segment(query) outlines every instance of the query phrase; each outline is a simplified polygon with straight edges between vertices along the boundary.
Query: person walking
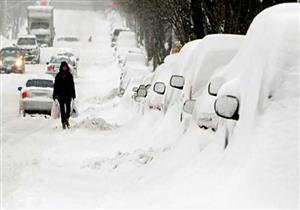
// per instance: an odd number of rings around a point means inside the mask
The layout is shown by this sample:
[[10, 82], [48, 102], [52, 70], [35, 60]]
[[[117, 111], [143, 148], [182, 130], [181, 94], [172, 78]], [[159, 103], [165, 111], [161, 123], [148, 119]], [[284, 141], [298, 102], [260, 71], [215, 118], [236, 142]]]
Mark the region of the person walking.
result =
[[60, 107], [61, 116], [62, 128], [65, 129], [70, 127], [69, 120], [70, 115], [71, 111], [71, 100], [74, 100], [76, 97], [75, 89], [74, 80], [67, 62], [63, 61], [60, 66], [59, 72], [56, 76], [55, 78], [53, 96], [53, 100], [58, 100]]

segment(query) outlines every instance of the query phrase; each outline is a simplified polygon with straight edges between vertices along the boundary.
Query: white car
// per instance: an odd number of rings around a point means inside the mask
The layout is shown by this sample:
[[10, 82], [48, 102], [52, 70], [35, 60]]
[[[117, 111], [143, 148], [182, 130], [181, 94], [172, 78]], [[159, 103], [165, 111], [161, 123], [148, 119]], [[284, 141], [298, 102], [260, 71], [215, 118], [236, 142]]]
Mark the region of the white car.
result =
[[116, 59], [123, 58], [124, 58], [126, 54], [129, 49], [138, 47], [138, 43], [137, 42], [135, 33], [131, 31], [122, 31], [119, 36], [116, 44], [115, 49], [114, 55]]
[[55, 55], [57, 56], [52, 56], [49, 62], [45, 63], [47, 64], [47, 69], [45, 73], [53, 76], [54, 78], [59, 71], [60, 66], [63, 61], [67, 62], [68, 65], [73, 76], [76, 77], [77, 77], [77, 69], [74, 69], [72, 63], [71, 59], [69, 57], [65, 56], [61, 56]]
[[36, 64], [40, 63], [40, 47], [38, 43], [37, 39], [35, 35], [24, 35], [18, 37], [17, 42], [15, 46], [16, 46], [24, 51], [25, 55], [25, 62], [28, 63], [32, 63]]
[[52, 104], [53, 100], [53, 95], [54, 79], [52, 76], [43, 74], [44, 75], [39, 75], [32, 77], [25, 82], [27, 83], [17, 89], [20, 92], [19, 97], [20, 97], [19, 102], [19, 111], [24, 117], [26, 112], [41, 112], [50, 113], [51, 111]]
[[[215, 131], [217, 127], [216, 119], [217, 117], [212, 108], [212, 105], [214, 100], [214, 96], [210, 95], [209, 96], [208, 87], [214, 88], [218, 85], [220, 87], [230, 75], [228, 71], [223, 71], [225, 66], [231, 61], [238, 52], [243, 42], [245, 37], [241, 35], [218, 34], [216, 35], [208, 35], [203, 39], [194, 52], [197, 55], [186, 68], [190, 68], [194, 70], [186, 74], [185, 72], [184, 77], [185, 83], [181, 94], [174, 95], [172, 100], [181, 104], [182, 108], [179, 119], [183, 124], [186, 131], [187, 128], [193, 112], [190, 108], [196, 107], [196, 112], [192, 115], [197, 115], [196, 121], [198, 126], [205, 129], [210, 128]], [[186, 110], [184, 106], [189, 106]]]
[[[299, 207], [299, 77], [300, 70], [299, 57], [300, 53], [299, 44], [299, 15], [300, 7], [299, 3], [290, 3], [286, 4], [280, 4], [269, 8], [260, 13], [253, 21], [246, 35], [244, 44], [237, 55], [227, 67], [237, 72], [243, 71], [223, 85], [218, 92], [214, 107], [217, 115], [222, 122], [219, 126], [218, 133], [214, 142], [216, 146], [227, 149], [222, 154], [222, 165], [230, 166], [231, 173], [224, 172], [225, 170], [216, 171], [223, 175], [227, 173], [230, 177], [238, 172], [227, 187], [231, 188], [223, 194], [229, 194], [225, 199], [229, 199], [234, 195], [235, 201], [247, 208], [262, 207], [272, 209], [282, 208], [295, 209]], [[242, 206], [233, 204], [226, 207], [230, 208], [238, 208]], [[214, 150], [207, 148], [209, 152]]]
[[[57, 51], [57, 56], [62, 57], [66, 57], [70, 58], [72, 67], [73, 67], [74, 71], [76, 71], [76, 74], [78, 70], [78, 66], [79, 58], [77, 56], [76, 57], [73, 51], [75, 50], [68, 48], [62, 48]], [[74, 76], [77, 77], [77, 74]]]
[[124, 93], [131, 80], [135, 78], [140, 78], [150, 73], [150, 68], [144, 64], [146, 59], [144, 54], [138, 53], [127, 53], [123, 64], [121, 70], [120, 82], [119, 89], [121, 95]]

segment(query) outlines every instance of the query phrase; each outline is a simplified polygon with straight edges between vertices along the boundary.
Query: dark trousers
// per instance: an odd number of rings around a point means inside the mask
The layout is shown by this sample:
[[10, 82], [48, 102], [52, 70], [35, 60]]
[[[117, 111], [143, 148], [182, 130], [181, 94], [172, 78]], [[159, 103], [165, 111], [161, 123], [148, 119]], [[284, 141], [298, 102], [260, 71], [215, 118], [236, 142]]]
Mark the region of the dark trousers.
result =
[[58, 99], [60, 106], [61, 118], [61, 122], [63, 123], [67, 121], [69, 119], [71, 110], [71, 98], [60, 98]]

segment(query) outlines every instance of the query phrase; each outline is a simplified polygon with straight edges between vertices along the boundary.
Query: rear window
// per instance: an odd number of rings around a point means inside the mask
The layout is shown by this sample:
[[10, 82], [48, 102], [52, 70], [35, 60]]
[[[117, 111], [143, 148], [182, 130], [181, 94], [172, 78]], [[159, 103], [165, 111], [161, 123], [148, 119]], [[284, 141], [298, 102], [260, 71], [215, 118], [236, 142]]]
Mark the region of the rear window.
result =
[[19, 38], [17, 44], [20, 45], [35, 45], [36, 43], [36, 39], [34, 38]]
[[70, 59], [66, 57], [52, 57], [50, 61], [50, 63], [59, 64], [64, 61], [68, 63], [69, 65], [71, 63]]
[[28, 80], [26, 84], [26, 87], [38, 87], [49, 88], [53, 88], [53, 85], [54, 87], [53, 81], [49, 80], [38, 79], [34, 79], [32, 80]]

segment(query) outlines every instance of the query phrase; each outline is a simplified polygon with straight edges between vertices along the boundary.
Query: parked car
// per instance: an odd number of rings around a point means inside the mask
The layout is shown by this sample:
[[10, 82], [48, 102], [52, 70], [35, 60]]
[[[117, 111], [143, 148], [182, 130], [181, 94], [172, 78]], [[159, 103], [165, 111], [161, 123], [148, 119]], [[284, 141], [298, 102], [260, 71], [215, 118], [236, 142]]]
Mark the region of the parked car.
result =
[[20, 93], [19, 98], [19, 110], [21, 115], [25, 116], [26, 112], [43, 112], [50, 113], [51, 111], [52, 104], [53, 100], [52, 98], [53, 94], [54, 78], [52, 76], [43, 74], [44, 75], [37, 75], [32, 77], [27, 80], [25, 85], [17, 88]]
[[118, 55], [117, 59], [119, 64], [121, 67], [121, 69], [123, 65], [124, 66], [125, 59], [131, 55], [129, 54], [133, 54], [133, 56], [137, 54], [141, 54], [139, 55], [144, 56], [144, 63], [145, 65], [147, 61], [146, 60], [146, 56], [144, 52], [143, 52], [141, 48], [135, 47], [136, 48], [132, 48], [124, 49], [124, 50], [122, 54], [123, 55]]
[[47, 62], [47, 67], [46, 74], [51, 74], [54, 78], [59, 71], [60, 66], [63, 61], [67, 62], [70, 68], [72, 74], [75, 78], [77, 75], [77, 69], [73, 69], [72, 62], [70, 58], [66, 56], [59, 56], [55, 55], [57, 56], [52, 56], [49, 62]]
[[131, 30], [127, 27], [117, 27], [113, 28], [113, 29], [111, 33], [111, 47], [114, 47], [116, 44], [118, 37], [120, 33], [121, 32], [125, 31], [129, 31]]
[[114, 55], [116, 59], [124, 58], [124, 57], [129, 49], [138, 47], [138, 43], [137, 42], [135, 33], [131, 31], [124, 31], [122, 32], [121, 32], [118, 38], [117, 43], [114, 49]]
[[40, 47], [38, 43], [37, 39], [35, 35], [22, 35], [24, 36], [19, 36], [17, 40], [16, 46], [24, 51], [25, 55], [25, 59], [26, 63], [31, 63], [36, 64], [40, 63]]
[[125, 91], [127, 87], [132, 79], [142, 77], [150, 73], [150, 68], [144, 64], [146, 59], [144, 54], [136, 53], [127, 53], [125, 57], [125, 59], [121, 69], [120, 83], [119, 88], [120, 95], [122, 95]]
[[[299, 61], [299, 5], [295, 4], [282, 4], [265, 10], [258, 15], [253, 21], [246, 35], [245, 43], [231, 63], [226, 68], [242, 72], [225, 83], [219, 90], [214, 104], [214, 108], [217, 115], [223, 119], [225, 127], [231, 129], [226, 129], [225, 143], [225, 147], [236, 139], [240, 141], [243, 134], [244, 140], [249, 133], [253, 137], [253, 129], [255, 129], [255, 136], [266, 145], [270, 144], [279, 146], [278, 149], [282, 149], [283, 145], [278, 145], [279, 141], [286, 145], [298, 145], [299, 142], [298, 127], [297, 123], [299, 110], [299, 75], [300, 66]], [[254, 141], [254, 138], [248, 140]]]
[[[193, 112], [193, 117], [199, 127], [204, 129], [211, 128], [214, 132], [217, 128], [217, 117], [212, 108], [213, 102], [215, 97], [211, 94], [209, 94], [209, 91], [218, 91], [212, 89], [220, 88], [225, 81], [230, 78], [230, 72], [224, 71], [224, 67], [231, 61], [238, 52], [244, 40], [244, 36], [239, 35], [220, 34], [216, 35], [212, 35], [206, 36], [198, 47], [195, 53], [198, 55], [194, 62], [192, 60], [188, 68], [195, 69], [188, 74], [184, 74], [185, 83], [181, 94], [174, 95], [171, 103], [179, 102], [182, 108], [179, 119], [184, 125], [184, 131], [188, 128], [190, 120]], [[196, 107], [195, 113], [190, 109]]]
[[7, 48], [2, 48], [0, 52], [0, 72], [10, 73], [14, 72], [15, 73], [24, 73], [25, 71], [25, 55], [23, 50], [19, 48], [15, 47], [5, 47]]

